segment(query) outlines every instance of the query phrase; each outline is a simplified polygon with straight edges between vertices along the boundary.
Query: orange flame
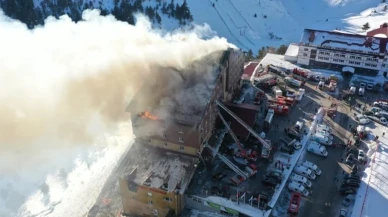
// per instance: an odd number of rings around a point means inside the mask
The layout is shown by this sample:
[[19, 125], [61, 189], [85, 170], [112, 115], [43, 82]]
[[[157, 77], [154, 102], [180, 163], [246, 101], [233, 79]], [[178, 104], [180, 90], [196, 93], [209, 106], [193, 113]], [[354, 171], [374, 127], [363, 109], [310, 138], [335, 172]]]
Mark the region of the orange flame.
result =
[[139, 113], [139, 115], [140, 117], [152, 120], [156, 120], [160, 119], [158, 117], [151, 114], [150, 112], [146, 111], [147, 112], [143, 112]]

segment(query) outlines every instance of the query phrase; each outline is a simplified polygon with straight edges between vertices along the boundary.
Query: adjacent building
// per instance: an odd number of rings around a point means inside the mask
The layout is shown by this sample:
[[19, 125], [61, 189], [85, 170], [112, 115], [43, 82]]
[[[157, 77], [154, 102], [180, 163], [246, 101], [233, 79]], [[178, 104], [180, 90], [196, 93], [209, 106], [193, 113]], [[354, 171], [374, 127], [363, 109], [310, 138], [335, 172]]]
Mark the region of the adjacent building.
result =
[[[218, 100], [223, 102], [230, 101], [235, 92], [239, 89], [239, 81], [243, 73], [244, 65], [244, 56], [241, 51], [229, 49], [223, 54], [215, 81], [215, 84], [207, 104], [203, 107], [199, 113], [195, 115], [173, 114], [164, 120], [155, 116], [150, 112], [141, 109], [145, 109], [135, 105], [138, 100], [144, 100], [134, 98], [127, 109], [131, 113], [132, 119], [133, 131], [136, 138], [135, 146], [138, 151], [138, 158], [129, 159], [137, 163], [124, 174], [119, 180], [123, 206], [123, 213], [134, 216], [165, 216], [169, 213], [178, 217], [184, 206], [183, 194], [195, 171], [196, 166], [199, 162], [199, 158], [204, 148], [213, 131], [217, 116], [218, 109], [215, 101]], [[155, 133], [144, 135], [142, 131], [147, 128], [148, 124]]]
[[384, 24], [379, 27], [381, 28], [370, 31], [365, 35], [352, 34], [339, 32], [309, 29], [305, 29], [299, 45], [299, 49], [297, 59], [297, 63], [303, 65], [307, 65], [318, 68], [334, 69], [340, 71], [342, 71], [344, 67], [352, 67], [356, 73], [372, 76], [383, 73], [388, 71], [388, 66], [387, 45], [388, 39], [381, 37], [376, 37], [382, 34], [387, 37], [388, 32], [388, 28], [387, 24]]

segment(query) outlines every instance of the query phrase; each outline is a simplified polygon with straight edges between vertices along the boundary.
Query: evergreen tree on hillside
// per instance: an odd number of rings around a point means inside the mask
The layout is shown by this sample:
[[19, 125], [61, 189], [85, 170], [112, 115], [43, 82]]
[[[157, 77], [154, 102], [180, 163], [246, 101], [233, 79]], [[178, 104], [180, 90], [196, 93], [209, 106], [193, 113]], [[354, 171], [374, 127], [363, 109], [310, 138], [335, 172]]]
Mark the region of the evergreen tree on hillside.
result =
[[249, 49], [245, 56], [245, 61], [247, 62], [248, 61], [252, 61], [250, 60], [254, 59], [252, 50], [250, 49]]
[[[143, 7], [143, 0], [113, 0], [114, 7], [109, 11], [103, 7], [103, 0], [75, 0], [44, 0], [40, 1], [30, 0], [0, 0], [0, 7], [8, 17], [19, 20], [24, 23], [30, 28], [32, 28], [38, 24], [43, 24], [44, 20], [49, 16], [53, 16], [57, 18], [62, 15], [67, 14], [76, 22], [82, 19], [82, 12], [87, 9], [92, 9], [95, 7], [99, 9], [102, 15], [112, 14], [119, 20], [134, 24], [134, 19], [133, 14], [137, 12], [144, 13], [154, 22], [161, 24], [162, 20], [160, 13], [168, 15], [168, 16], [179, 20], [180, 24], [184, 24], [188, 21], [192, 21], [192, 15], [185, 0], [181, 5], [175, 4], [174, 0], [167, 1], [165, 0], [156, 0], [158, 4], [156, 7]], [[34, 1], [40, 3], [40, 5], [34, 5]], [[94, 6], [94, 2], [99, 3]]]
[[288, 47], [285, 45], [281, 45], [278, 49], [277, 47], [276, 53], [282, 55], [284, 55], [286, 52]]
[[370, 26], [368, 22], [366, 23], [362, 26], [362, 30], [366, 31], [366, 30], [370, 29]]
[[156, 10], [155, 16], [156, 22], [159, 24], [161, 24], [162, 19], [161, 18], [161, 17], [157, 11]]

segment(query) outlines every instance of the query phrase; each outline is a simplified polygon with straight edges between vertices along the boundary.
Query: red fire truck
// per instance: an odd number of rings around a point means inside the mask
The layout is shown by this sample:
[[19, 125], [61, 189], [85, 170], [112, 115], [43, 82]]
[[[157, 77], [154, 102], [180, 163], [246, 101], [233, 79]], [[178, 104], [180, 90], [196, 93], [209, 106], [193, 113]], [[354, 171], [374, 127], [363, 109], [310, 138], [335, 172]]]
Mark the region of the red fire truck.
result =
[[291, 197], [291, 200], [287, 212], [290, 217], [295, 217], [297, 216], [299, 212], [299, 208], [301, 199], [301, 194], [294, 192]]

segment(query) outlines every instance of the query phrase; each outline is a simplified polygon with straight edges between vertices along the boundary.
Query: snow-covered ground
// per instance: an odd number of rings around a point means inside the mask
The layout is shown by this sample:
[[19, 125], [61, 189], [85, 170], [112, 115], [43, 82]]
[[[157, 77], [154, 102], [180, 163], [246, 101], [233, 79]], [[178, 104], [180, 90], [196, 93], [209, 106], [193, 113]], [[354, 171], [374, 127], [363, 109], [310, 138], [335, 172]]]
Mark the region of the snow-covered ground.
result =
[[[359, 0], [274, 0], [269, 1], [259, 0], [211, 0], [205, 1], [189, 0], [187, 1], [196, 23], [207, 23], [220, 35], [227, 38], [243, 50], [252, 49], [255, 53], [261, 46], [272, 46], [276, 47], [282, 44], [287, 44], [299, 41], [304, 28], [313, 28], [325, 30], [338, 30], [362, 33], [361, 26], [368, 21], [372, 29], [378, 27], [387, 20], [388, 14], [383, 11], [385, 4], [378, 5], [381, 1]], [[270, 33], [273, 33], [274, 37], [271, 40]]]
[[[215, 32], [220, 36], [225, 37], [232, 43], [244, 50], [252, 49], [255, 55], [260, 47], [267, 46], [277, 47], [283, 44], [288, 44], [294, 42], [299, 42], [304, 28], [314, 28], [324, 30], [330, 30], [345, 31], [362, 34], [366, 33], [360, 28], [367, 22], [369, 22], [371, 29], [378, 27], [388, 19], [388, 13], [384, 11], [386, 3], [380, 4], [380, 0], [296, 0], [201, 0], [187, 0], [187, 3], [193, 16], [195, 23], [202, 24], [206, 23], [210, 25]], [[162, 18], [162, 28], [170, 30], [178, 28], [178, 22], [159, 12]], [[114, 6], [114, 0], [90, 0], [97, 9], [102, 4], [107, 10], [111, 10]], [[143, 6], [156, 6], [156, 0], [144, 0]], [[44, 0], [34, 0], [36, 6]], [[184, 0], [175, 0], [175, 4], [177, 3], [181, 4]], [[165, 1], [170, 4], [170, 0]]]
[[[376, 123], [374, 127], [366, 128], [370, 132], [368, 144], [369, 150], [367, 154], [369, 159], [367, 167], [364, 172], [361, 184], [356, 196], [355, 204], [350, 217], [374, 217], [385, 216], [388, 205], [388, 169], [386, 165], [388, 161], [388, 131], [386, 127]], [[373, 136], [379, 136], [379, 139], [377, 143], [373, 142]], [[382, 132], [386, 132], [386, 136], [382, 136]]]

